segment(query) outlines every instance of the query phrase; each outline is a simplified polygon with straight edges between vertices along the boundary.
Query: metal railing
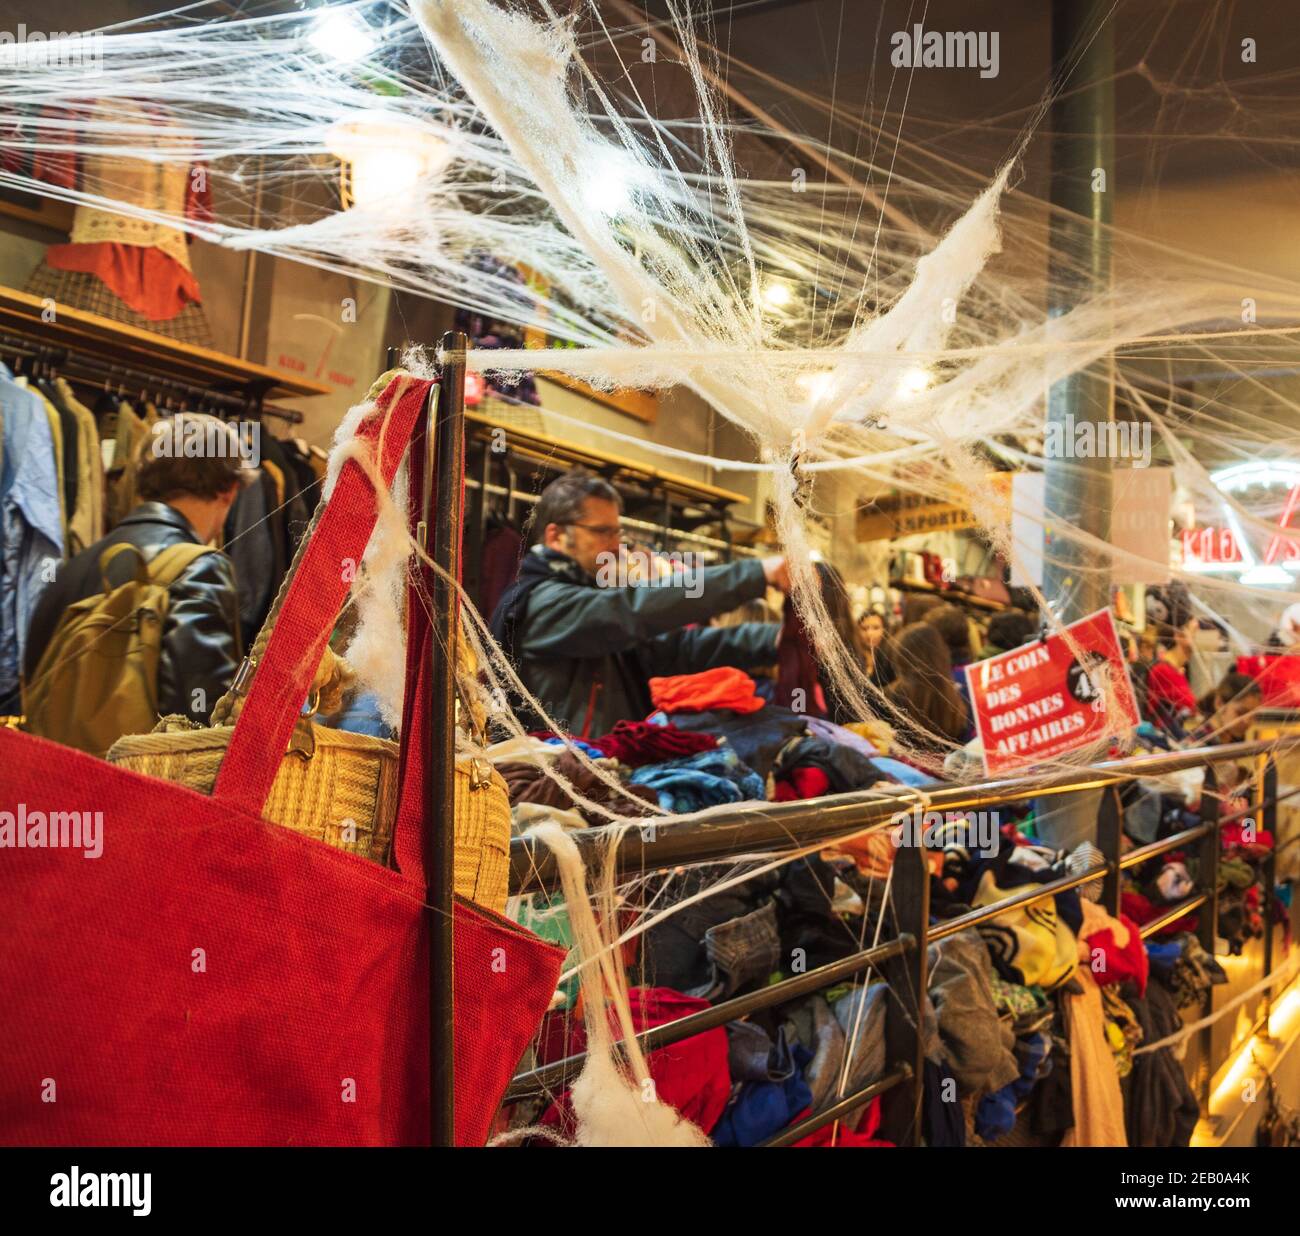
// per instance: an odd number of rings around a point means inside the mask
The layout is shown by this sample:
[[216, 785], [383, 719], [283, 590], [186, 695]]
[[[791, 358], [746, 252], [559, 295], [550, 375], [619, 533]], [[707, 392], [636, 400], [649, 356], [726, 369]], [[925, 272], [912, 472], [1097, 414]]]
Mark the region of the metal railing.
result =
[[[1141, 927], [1144, 939], [1197, 910], [1200, 944], [1212, 954], [1217, 933], [1220, 808], [1215, 765], [1251, 758], [1254, 763], [1253, 811], [1260, 816], [1260, 827], [1275, 832], [1277, 793], [1272, 751], [1300, 746], [1298, 736], [1269, 742], [1244, 742], [1107, 761], [1090, 767], [960, 785], [939, 783], [893, 792], [866, 791], [794, 802], [739, 806], [698, 821], [646, 820], [644, 828], [628, 827], [617, 840], [612, 860], [620, 877], [761, 853], [795, 851], [850, 835], [919, 809], [947, 812], [972, 811], [1090, 788], [1116, 788], [1128, 782], [1202, 766], [1206, 769], [1201, 802], [1201, 824], [1123, 853], [1123, 810], [1117, 792], [1103, 796], [1094, 840], [1102, 860], [1086, 871], [1021, 889], [998, 902], [931, 924], [929, 871], [923, 848], [902, 844], [895, 853], [891, 902], [896, 936], [886, 943], [643, 1032], [636, 1037], [646, 1053], [875, 969], [891, 987], [886, 1019], [887, 1074], [776, 1134], [764, 1145], [787, 1146], [881, 1095], [884, 1103], [881, 1136], [899, 1144], [919, 1143], [925, 1066], [923, 1023], [929, 946], [956, 933], [1094, 881], [1103, 880], [1101, 903], [1111, 916], [1120, 913], [1120, 872], [1168, 852], [1198, 847], [1197, 891]], [[558, 876], [551, 854], [525, 837], [512, 842], [512, 894], [557, 888]], [[580, 1071], [586, 1055], [578, 1054], [517, 1075], [506, 1097], [507, 1101], [564, 1089]], [[590, 870], [605, 862], [615, 836], [607, 825], [572, 833]], [[1202, 1029], [1202, 1110], [1207, 1106], [1210, 1078], [1210, 1026]], [[1264, 897], [1265, 969], [1272, 964], [1272, 896]], [[1203, 1016], [1213, 1011], [1213, 989], [1206, 993]], [[1265, 863], [1265, 880], [1272, 880], [1273, 862]]]

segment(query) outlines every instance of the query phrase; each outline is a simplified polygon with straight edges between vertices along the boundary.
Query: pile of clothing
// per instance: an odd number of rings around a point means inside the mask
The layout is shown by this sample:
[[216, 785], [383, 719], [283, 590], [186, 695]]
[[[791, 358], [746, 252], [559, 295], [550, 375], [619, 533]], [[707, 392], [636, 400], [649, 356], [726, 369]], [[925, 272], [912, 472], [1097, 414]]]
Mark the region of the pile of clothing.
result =
[[[1136, 871], [1118, 916], [1102, 908], [1100, 878], [943, 939], [930, 947], [925, 1012], [924, 1139], [929, 1144], [1188, 1145], [1199, 1107], [1172, 1049], [1137, 1050], [1178, 1030], [1181, 1010], [1198, 1004], [1224, 973], [1182, 922], [1145, 943], [1140, 924], [1191, 893], [1196, 867], [1189, 855], [1173, 852]], [[655, 913], [681, 905], [624, 947], [637, 1026], [655, 1025], [853, 955], [896, 931], [883, 895], [896, 847], [888, 831], [878, 831], [750, 877], [732, 862], [654, 874], [638, 890], [638, 902]], [[918, 770], [884, 753], [879, 732], [834, 725], [757, 699], [748, 676], [729, 669], [654, 683], [655, 713], [582, 745], [621, 789], [602, 788], [607, 804], [638, 795], [646, 811], [682, 813], [720, 802], [783, 801], [914, 782]], [[885, 1022], [901, 1014], [887, 985], [854, 981], [789, 1001], [651, 1054], [656, 1091], [721, 1145], [759, 1145], [787, 1126], [886, 1073]], [[1086, 841], [1067, 854], [1038, 836], [1032, 804], [1010, 804], [988, 815], [1001, 823], [990, 838], [958, 815], [927, 837], [933, 921], [944, 921], [1050, 881], [1099, 867], [1102, 856]], [[574, 778], [590, 775], [554, 735], [538, 735], [491, 749], [511, 784], [525, 787], [514, 808], [520, 827], [537, 818], [535, 788], [548, 761]], [[1180, 797], [1164, 783], [1154, 804], [1131, 794], [1124, 824], [1146, 841], [1196, 822], [1200, 787], [1189, 777]], [[1271, 837], [1230, 823], [1223, 831], [1222, 898], [1240, 891], [1244, 911]], [[577, 1051], [582, 1013], [572, 986], [558, 995], [538, 1057], [543, 1063]], [[520, 920], [548, 938], [571, 944], [562, 899], [538, 894], [521, 899]], [[836, 1145], [879, 1145], [879, 1101], [854, 1112], [833, 1134]], [[572, 1113], [564, 1097], [514, 1114], [516, 1124], [538, 1122], [572, 1132]], [[799, 1144], [831, 1144], [829, 1127]], [[576, 828], [598, 820], [578, 810], [568, 822]], [[726, 876], [725, 889], [700, 898]]]
[[[723, 804], [812, 798], [888, 784], [915, 785], [928, 779], [920, 769], [883, 753], [889, 730], [877, 726], [847, 728], [767, 702], [756, 691], [754, 679], [736, 668], [720, 668], [699, 673], [649, 680], [655, 710], [644, 721], [620, 721], [607, 735], [583, 739], [540, 731], [490, 747], [488, 754], [508, 782], [517, 830], [539, 819], [538, 804], [558, 809], [566, 826], [605, 822], [609, 815], [580, 804], [547, 776], [547, 768], [569, 780], [582, 795], [618, 814], [645, 815], [647, 802], [671, 814], [686, 814]], [[601, 777], [563, 747], [574, 745], [601, 770]]]

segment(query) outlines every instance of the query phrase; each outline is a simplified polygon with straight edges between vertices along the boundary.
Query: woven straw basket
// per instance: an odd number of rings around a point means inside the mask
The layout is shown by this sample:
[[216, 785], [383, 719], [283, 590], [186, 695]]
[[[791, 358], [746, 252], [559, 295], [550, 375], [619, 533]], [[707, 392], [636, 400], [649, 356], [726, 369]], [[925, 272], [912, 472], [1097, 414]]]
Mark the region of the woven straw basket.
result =
[[[262, 813], [267, 820], [332, 846], [392, 867], [392, 835], [397, 806], [399, 749], [396, 742], [318, 725], [308, 719], [317, 712], [332, 714], [351, 680], [351, 668], [327, 646], [315, 673], [308, 715], [300, 717]], [[326, 505], [322, 499], [285, 575], [266, 620], [233, 684], [214, 707], [211, 726], [199, 726], [183, 716], [163, 718], [151, 733], [120, 738], [108, 752], [109, 762], [211, 795], [251, 675], [245, 675], [264, 657], [274, 625]], [[454, 891], [465, 898], [502, 914], [508, 895], [511, 816], [506, 783], [485, 759], [479, 758], [456, 763], [454, 791]], [[482, 741], [483, 714], [460, 680], [474, 678], [475, 661], [463, 636], [458, 634], [456, 689], [465, 710], [464, 725]], [[375, 400], [399, 371], [388, 371], [373, 384], [367, 398]]]
[[[310, 737], [303, 741], [305, 726], [302, 722], [281, 764], [263, 812], [268, 820], [332, 846], [391, 867], [392, 833], [397, 803], [398, 745], [392, 741], [311, 724]], [[503, 913], [508, 895], [511, 819], [506, 785], [500, 774], [479, 760], [480, 774], [475, 778], [469, 761], [457, 762], [455, 771], [454, 892], [478, 904]], [[154, 733], [121, 737], [107, 753], [111, 763], [210, 795], [234, 726], [179, 728], [165, 719]]]

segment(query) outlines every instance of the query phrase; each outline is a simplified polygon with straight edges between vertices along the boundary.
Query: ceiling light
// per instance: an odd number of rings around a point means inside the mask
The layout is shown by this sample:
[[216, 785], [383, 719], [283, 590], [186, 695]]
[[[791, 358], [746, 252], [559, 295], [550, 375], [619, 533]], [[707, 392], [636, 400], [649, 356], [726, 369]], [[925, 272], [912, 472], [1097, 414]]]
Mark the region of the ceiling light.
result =
[[763, 286], [761, 297], [763, 304], [767, 307], [773, 309], [781, 309], [788, 305], [793, 298], [791, 290], [788, 284], [780, 280], [770, 279]]
[[913, 396], [928, 388], [933, 380], [933, 376], [928, 369], [916, 367], [904, 372], [898, 384], [898, 396], [906, 398]]
[[317, 18], [307, 39], [318, 52], [342, 63], [350, 63], [366, 56], [373, 51], [377, 43], [374, 33], [369, 25], [353, 12], [325, 11]]

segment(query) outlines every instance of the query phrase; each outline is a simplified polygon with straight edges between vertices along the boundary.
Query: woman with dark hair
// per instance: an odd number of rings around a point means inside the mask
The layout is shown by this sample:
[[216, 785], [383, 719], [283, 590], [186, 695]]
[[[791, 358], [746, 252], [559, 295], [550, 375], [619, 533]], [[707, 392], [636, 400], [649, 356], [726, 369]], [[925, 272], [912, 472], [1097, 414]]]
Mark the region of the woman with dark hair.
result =
[[[973, 715], [966, 676], [962, 669], [974, 659], [971, 645], [970, 622], [964, 610], [955, 605], [946, 603], [926, 613], [925, 622], [935, 628], [942, 638], [948, 650], [951, 664], [950, 676], [960, 695], [969, 717]], [[973, 722], [959, 736], [964, 743], [974, 736]]]
[[894, 671], [887, 647], [887, 630], [884, 617], [874, 610], [866, 610], [858, 617], [858, 628], [867, 676], [877, 688], [883, 689], [894, 678]]
[[[787, 600], [786, 613], [778, 643], [778, 682], [774, 697], [782, 705], [822, 716], [838, 725], [861, 720], [833, 688], [824, 667], [816, 656], [801, 620], [792, 603]], [[847, 589], [838, 571], [828, 563], [818, 561], [814, 563], [821, 587], [821, 597], [833, 630], [857, 668], [865, 671], [865, 657], [857, 626], [853, 620]]]
[[894, 662], [896, 677], [885, 692], [892, 709], [886, 717], [895, 727], [900, 745], [925, 752], [940, 753], [946, 751], [948, 742], [958, 742], [970, 724], [968, 709], [953, 681], [951, 660], [947, 645], [936, 627], [928, 623], [917, 623], [902, 629], [895, 642]]

